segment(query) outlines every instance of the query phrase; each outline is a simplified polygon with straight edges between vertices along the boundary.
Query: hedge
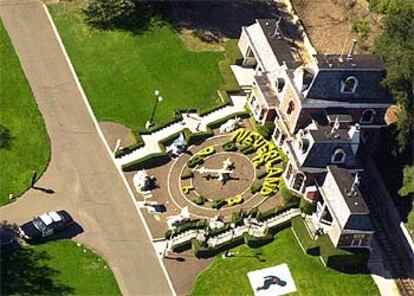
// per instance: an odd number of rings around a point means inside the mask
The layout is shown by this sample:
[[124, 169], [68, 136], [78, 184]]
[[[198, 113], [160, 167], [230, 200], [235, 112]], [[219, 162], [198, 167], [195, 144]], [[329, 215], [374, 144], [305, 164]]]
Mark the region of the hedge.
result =
[[180, 225], [175, 228], [174, 231], [170, 229], [166, 231], [165, 235], [164, 235], [166, 239], [170, 239], [172, 236], [173, 234], [173, 237], [179, 234], [189, 230], [196, 229], [202, 229], [206, 228], [208, 224], [206, 220], [192, 220], [194, 221], [187, 222]]
[[219, 209], [225, 205], [227, 204], [226, 200], [220, 198], [216, 198], [213, 200], [212, 207], [212, 208]]
[[203, 205], [204, 205], [204, 204], [207, 200], [207, 198], [205, 196], [199, 195], [192, 201], [196, 204], [200, 206]]
[[254, 147], [252, 146], [248, 146], [241, 148], [240, 153], [245, 154], [243, 155], [248, 155], [254, 153], [255, 151]]
[[162, 152], [158, 153], [152, 154], [145, 156], [145, 157], [126, 164], [122, 165], [122, 170], [127, 172], [129, 171], [133, 171], [141, 169], [150, 168], [157, 166], [162, 165], [168, 162], [171, 158], [166, 154]]
[[273, 235], [269, 232], [263, 237], [255, 237], [248, 234], [249, 233], [244, 233], [244, 243], [250, 247], [253, 248], [258, 248], [263, 246], [264, 245], [273, 241]]
[[215, 236], [223, 233], [229, 230], [230, 228], [230, 224], [227, 224], [227, 222], [224, 226], [217, 229], [214, 229], [208, 228], [208, 235], [211, 236]]
[[232, 215], [231, 222], [235, 224], [237, 226], [239, 226], [243, 224], [243, 219], [244, 219], [246, 215], [242, 210], [238, 212], [233, 212]]
[[291, 222], [292, 221], [288, 220], [284, 222], [283, 222], [272, 227], [269, 227], [269, 230], [272, 235], [274, 235], [279, 232], [287, 228], [291, 227]]
[[213, 136], [214, 134], [212, 130], [208, 128], [206, 132], [194, 133], [193, 133], [187, 128], [186, 127], [183, 131], [186, 141], [189, 146], [191, 145], [198, 144], [202, 142], [206, 139]]
[[260, 191], [262, 187], [262, 184], [261, 184], [256, 183], [252, 185], [250, 189], [250, 191], [253, 195], [254, 194]]
[[270, 140], [275, 128], [275, 123], [271, 121], [268, 121], [263, 124], [265, 125], [261, 125], [257, 123], [256, 124], [256, 128], [259, 134], [261, 134], [266, 140]]
[[234, 238], [233, 239], [229, 241], [217, 246], [213, 248], [205, 246], [201, 246], [199, 242], [195, 239], [192, 240], [192, 249], [194, 253], [197, 258], [207, 258], [212, 257], [218, 254], [223, 251], [236, 247], [244, 243], [244, 238], [245, 237], [242, 236]]
[[214, 129], [218, 128], [223, 124], [227, 122], [228, 120], [233, 119], [236, 117], [243, 118], [248, 118], [250, 117], [250, 113], [246, 111], [240, 111], [242, 112], [235, 113], [219, 119], [208, 124], [207, 126], [212, 129]]
[[287, 211], [293, 208], [297, 208], [297, 204], [293, 203], [289, 203], [291, 204], [288, 204], [274, 208], [264, 212], [259, 212], [257, 216], [257, 220], [262, 222], [268, 219], [272, 218], [277, 215]]
[[120, 158], [126, 155], [131, 153], [136, 150], [144, 146], [145, 145], [141, 138], [141, 141], [135, 143], [126, 147], [119, 149], [115, 152], [115, 158]]
[[315, 211], [316, 205], [309, 202], [302, 197], [300, 201], [299, 207], [303, 213], [310, 215]]
[[191, 249], [192, 246], [191, 241], [187, 241], [176, 245], [173, 245], [171, 249], [172, 251], [178, 253]]
[[186, 170], [182, 173], [180, 177], [182, 181], [183, 180], [188, 179], [193, 177], [194, 175], [192, 171], [188, 169]]
[[229, 142], [222, 145], [222, 146], [225, 152], [226, 151], [237, 151], [237, 147], [235, 143], [231, 142]]
[[286, 203], [293, 203], [291, 202], [299, 203], [300, 199], [300, 196], [288, 189], [286, 184], [283, 178], [282, 177], [279, 183], [279, 190], [283, 199], [285, 202]]
[[314, 256], [319, 256], [320, 254], [320, 248], [316, 241], [310, 236], [302, 218], [300, 216], [296, 216], [298, 217], [295, 217], [291, 220], [292, 224], [292, 228], [296, 234], [300, 242], [304, 249], [306, 254]]
[[322, 259], [328, 267], [337, 270], [344, 272], [349, 272], [354, 273], [359, 272], [364, 273], [368, 271], [367, 264], [370, 255], [368, 250], [348, 250], [337, 248], [335, 248], [327, 233], [317, 239], [317, 243], [319, 244], [320, 248], [320, 254]]
[[203, 163], [204, 161], [204, 157], [203, 157], [199, 155], [194, 155], [194, 156], [190, 158], [187, 162], [187, 166], [190, 168], [194, 168], [195, 166]]

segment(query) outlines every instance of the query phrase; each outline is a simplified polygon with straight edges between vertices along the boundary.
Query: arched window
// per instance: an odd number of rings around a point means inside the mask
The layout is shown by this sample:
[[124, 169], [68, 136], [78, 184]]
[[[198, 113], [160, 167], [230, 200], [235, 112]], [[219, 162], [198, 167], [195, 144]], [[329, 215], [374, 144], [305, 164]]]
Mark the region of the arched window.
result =
[[288, 107], [286, 112], [288, 115], [292, 115], [291, 114], [294, 110], [295, 106], [293, 101], [290, 101], [288, 105]]
[[374, 110], [370, 109], [366, 110], [364, 110], [361, 117], [360, 122], [363, 123], [372, 123], [374, 118], [375, 112]]
[[346, 158], [346, 154], [343, 149], [339, 148], [335, 150], [331, 157], [331, 162], [334, 163], [344, 163]]
[[346, 80], [342, 82], [341, 92], [344, 93], [354, 93], [358, 84], [358, 80], [353, 76], [351, 76], [346, 79]]
[[282, 92], [285, 85], [285, 80], [282, 78], [277, 78], [276, 82], [275, 84], [277, 89], [279, 93]]

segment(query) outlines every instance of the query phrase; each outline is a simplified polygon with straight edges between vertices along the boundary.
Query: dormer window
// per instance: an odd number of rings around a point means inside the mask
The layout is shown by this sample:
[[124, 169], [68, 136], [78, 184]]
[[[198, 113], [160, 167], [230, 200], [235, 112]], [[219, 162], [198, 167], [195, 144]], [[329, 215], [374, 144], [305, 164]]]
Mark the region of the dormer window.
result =
[[339, 148], [335, 150], [331, 157], [331, 162], [334, 163], [344, 163], [346, 159], [346, 154], [343, 149]]
[[287, 115], [291, 115], [292, 111], [293, 112], [295, 108], [294, 102], [292, 101], [290, 101], [288, 105], [287, 112], [286, 110]]
[[285, 80], [282, 78], [277, 78], [276, 83], [275, 81], [275, 85], [279, 93], [282, 92], [285, 85]]
[[356, 89], [358, 84], [358, 80], [354, 76], [350, 76], [344, 81], [342, 81], [341, 90], [342, 93], [354, 93]]
[[370, 109], [366, 110], [364, 110], [361, 117], [360, 122], [363, 123], [372, 123], [374, 118], [375, 112], [374, 110]]

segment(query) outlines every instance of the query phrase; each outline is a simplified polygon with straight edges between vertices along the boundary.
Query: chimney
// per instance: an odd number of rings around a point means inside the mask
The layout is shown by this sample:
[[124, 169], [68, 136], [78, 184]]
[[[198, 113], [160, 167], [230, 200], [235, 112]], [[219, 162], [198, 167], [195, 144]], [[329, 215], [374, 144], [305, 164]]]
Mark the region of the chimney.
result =
[[351, 141], [351, 146], [354, 153], [356, 154], [357, 151], [359, 146], [360, 140], [360, 128], [359, 124], [354, 124], [356, 125], [351, 126], [349, 130], [348, 131], [348, 135]]
[[352, 59], [352, 55], [354, 55], [355, 47], [356, 49], [357, 40], [355, 39], [353, 39], [353, 43], [351, 47], [347, 57], [348, 59]]

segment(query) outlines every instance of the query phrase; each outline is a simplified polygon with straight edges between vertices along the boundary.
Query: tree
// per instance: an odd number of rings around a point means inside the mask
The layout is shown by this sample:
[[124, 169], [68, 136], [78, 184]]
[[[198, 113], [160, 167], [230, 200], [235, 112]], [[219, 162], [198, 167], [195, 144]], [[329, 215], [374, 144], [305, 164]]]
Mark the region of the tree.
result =
[[414, 54], [414, 4], [403, 0], [395, 0], [391, 2], [399, 4], [389, 7], [383, 32], [376, 42], [376, 51], [383, 56], [387, 67], [387, 76], [384, 82], [392, 94], [401, 110], [397, 123], [397, 139], [399, 146], [399, 152], [403, 152], [413, 140], [413, 111]]
[[409, 196], [413, 194], [414, 192], [414, 166], [406, 166], [403, 171], [403, 184], [401, 188], [398, 192], [399, 195], [402, 196]]
[[84, 10], [88, 23], [95, 26], [105, 29], [112, 28], [116, 26], [121, 22], [125, 21], [134, 11], [135, 7], [135, 0], [90, 0], [88, 6]]

